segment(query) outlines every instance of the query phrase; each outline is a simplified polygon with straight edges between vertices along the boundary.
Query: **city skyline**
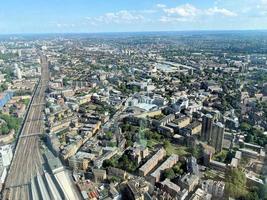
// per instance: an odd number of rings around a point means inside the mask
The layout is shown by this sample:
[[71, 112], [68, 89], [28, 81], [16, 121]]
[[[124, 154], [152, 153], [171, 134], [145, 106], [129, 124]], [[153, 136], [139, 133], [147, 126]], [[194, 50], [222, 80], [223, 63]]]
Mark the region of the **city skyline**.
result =
[[267, 0], [242, 0], [233, 1], [227, 0], [223, 1], [219, 0], [206, 0], [201, 2], [194, 0], [169, 0], [165, 1], [151, 0], [142, 2], [130, 0], [126, 1], [119, 0], [103, 1], [91, 1], [79, 0], [75, 1], [67, 0], [63, 2], [58, 0], [39, 1], [27, 0], [22, 2], [17, 0], [2, 2], [0, 10], [0, 33], [5, 34], [30, 33], [85, 33], [108, 32], [137, 32], [160, 31], [185, 31], [208, 30], [263, 30], [267, 29]]

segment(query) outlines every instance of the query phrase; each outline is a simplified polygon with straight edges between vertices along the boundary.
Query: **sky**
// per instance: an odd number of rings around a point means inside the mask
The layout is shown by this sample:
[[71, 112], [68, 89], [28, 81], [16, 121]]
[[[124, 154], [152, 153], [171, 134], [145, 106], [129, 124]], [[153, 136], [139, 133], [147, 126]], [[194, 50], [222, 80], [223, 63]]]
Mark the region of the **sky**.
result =
[[0, 6], [0, 34], [19, 33], [73, 33], [118, 32], [166, 31], [214, 30], [263, 30], [267, 29], [267, 0], [2, 0]]

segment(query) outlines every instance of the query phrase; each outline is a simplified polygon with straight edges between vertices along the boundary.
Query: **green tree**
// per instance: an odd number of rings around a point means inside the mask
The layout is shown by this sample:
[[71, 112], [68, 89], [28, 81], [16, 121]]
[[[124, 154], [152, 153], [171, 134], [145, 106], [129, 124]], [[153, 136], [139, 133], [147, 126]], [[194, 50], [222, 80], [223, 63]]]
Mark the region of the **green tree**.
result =
[[251, 129], [251, 125], [245, 122], [242, 122], [240, 126], [240, 129], [243, 131], [249, 131]]
[[0, 133], [4, 135], [8, 134], [9, 133], [9, 129], [7, 125], [5, 124], [6, 125], [2, 125], [0, 129]]
[[173, 169], [172, 168], [164, 170], [163, 175], [164, 178], [172, 179], [175, 178], [175, 173]]
[[226, 194], [230, 197], [235, 198], [239, 198], [244, 197], [247, 195], [246, 184], [246, 178], [244, 172], [237, 168], [233, 168], [235, 169], [229, 169], [226, 173], [226, 178], [225, 176], [226, 184]]
[[261, 185], [258, 190], [258, 192], [260, 199], [262, 199], [266, 200], [267, 198], [267, 184], [263, 184], [265, 185]]
[[109, 131], [105, 133], [105, 136], [107, 140], [111, 140], [113, 135], [114, 134], [110, 131]]
[[164, 140], [163, 145], [165, 149], [170, 148], [171, 144], [168, 140]]
[[177, 174], [182, 175], [184, 171], [183, 170], [181, 167], [182, 165], [179, 161], [177, 164], [172, 167], [174, 168], [172, 168], [176, 175]]
[[112, 167], [116, 167], [116, 160], [112, 158], [110, 159], [104, 160], [102, 165], [104, 169], [105, 168]]

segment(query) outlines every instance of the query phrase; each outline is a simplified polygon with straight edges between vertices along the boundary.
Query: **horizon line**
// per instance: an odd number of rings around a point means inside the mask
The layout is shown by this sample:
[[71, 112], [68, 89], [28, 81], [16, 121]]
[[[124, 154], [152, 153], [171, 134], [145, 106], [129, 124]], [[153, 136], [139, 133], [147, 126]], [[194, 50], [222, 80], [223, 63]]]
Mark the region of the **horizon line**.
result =
[[267, 32], [267, 29], [211, 29], [213, 30], [207, 29], [195, 29], [191, 30], [165, 30], [141, 31], [109, 31], [89, 32], [25, 32], [15, 33], [17, 32], [11, 33], [0, 33], [0, 36], [19, 35], [53, 35], [51, 34], [58, 35], [77, 34], [110, 34], [137, 33], [166, 33], [193, 32], [244, 32], [248, 31], [255, 32]]

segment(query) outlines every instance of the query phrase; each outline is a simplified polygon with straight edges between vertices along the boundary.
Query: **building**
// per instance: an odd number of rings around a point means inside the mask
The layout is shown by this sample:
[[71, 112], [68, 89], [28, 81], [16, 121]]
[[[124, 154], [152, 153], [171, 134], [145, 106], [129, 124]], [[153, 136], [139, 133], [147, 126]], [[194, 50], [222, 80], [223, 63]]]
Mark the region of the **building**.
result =
[[169, 194], [174, 198], [177, 197], [180, 190], [180, 187], [174, 183], [169, 180], [171, 179], [166, 179], [162, 182], [160, 182], [161, 188], [161, 189], [165, 191]]
[[193, 174], [198, 175], [199, 173], [199, 167], [197, 163], [197, 161], [195, 157], [192, 156], [188, 158], [187, 161], [187, 171]]
[[[52, 195], [51, 199], [59, 199], [61, 198], [56, 197], [58, 193], [59, 193], [65, 197], [61, 199], [67, 199], [69, 200], [74, 199], [80, 199], [80, 194], [75, 185], [71, 176], [70, 171], [64, 168], [59, 158], [53, 155], [53, 153], [47, 149], [46, 148], [45, 155], [45, 160], [48, 166], [48, 171], [44, 173], [44, 175], [37, 174], [37, 177], [33, 177], [31, 183], [32, 196], [33, 195], [38, 195], [43, 199], [47, 199], [47, 195]], [[36, 188], [40, 188], [38, 189], [42, 192], [36, 192]], [[51, 191], [49, 194], [46, 192]], [[35, 183], [37, 179], [37, 184], [35, 184]], [[36, 198], [31, 197], [34, 199]]]
[[210, 168], [216, 170], [223, 172], [225, 172], [227, 168], [227, 165], [224, 163], [213, 160], [210, 160], [209, 165]]
[[142, 147], [144, 146], [135, 143], [135, 145], [133, 147], [129, 148], [129, 152], [131, 156], [131, 158], [137, 162], [138, 164], [145, 158], [149, 155], [149, 152], [147, 147]]
[[127, 198], [125, 199], [134, 200], [144, 200], [144, 194], [146, 194], [149, 190], [149, 184], [144, 178], [138, 177], [140, 178], [136, 178], [132, 179], [126, 183], [126, 189], [125, 194]]
[[154, 183], [160, 181], [161, 175], [164, 170], [167, 169], [171, 168], [177, 163], [179, 159], [178, 155], [172, 154], [169, 158], [160, 165], [150, 176], [150, 180], [152, 180], [149, 182]]
[[182, 117], [181, 117], [177, 119], [173, 120], [175, 121], [173, 122], [179, 126], [179, 128], [183, 128], [190, 124], [191, 119], [189, 117], [185, 116], [184, 116]]
[[7, 167], [10, 165], [13, 155], [12, 149], [11, 145], [3, 145], [5, 146], [0, 146], [0, 166]]
[[181, 134], [186, 135], [195, 135], [200, 133], [202, 128], [202, 124], [200, 122], [196, 121], [194, 121], [194, 122], [188, 125], [180, 130]]
[[174, 114], [170, 114], [166, 116], [165, 117], [158, 121], [159, 120], [154, 120], [152, 123], [157, 126], [164, 126], [171, 122], [175, 119], [175, 115]]
[[201, 187], [202, 189], [210, 194], [212, 194], [212, 196], [217, 198], [222, 199], [224, 195], [225, 185], [225, 183], [221, 181], [207, 180], [206, 180], [201, 183]]
[[1, 190], [6, 178], [7, 174], [7, 168], [0, 166], [0, 182], [1, 180], [0, 185], [0, 190]]
[[167, 126], [162, 125], [160, 126], [159, 126], [157, 130], [158, 130], [158, 132], [167, 137], [172, 137], [174, 134], [174, 130], [171, 128]]
[[212, 195], [203, 190], [199, 188], [198, 188], [194, 194], [193, 194], [189, 200], [211, 200], [212, 196]]
[[186, 189], [182, 189], [184, 190], [180, 190], [178, 193], [178, 199], [181, 200], [185, 200], [185, 199], [188, 195], [188, 190]]
[[22, 79], [22, 75], [21, 70], [20, 68], [16, 66], [14, 72], [15, 76], [19, 79]]
[[127, 172], [121, 169], [112, 167], [109, 167], [107, 171], [108, 171], [108, 176], [112, 177], [113, 176], [118, 177], [124, 180], [125, 180], [127, 176]]
[[5, 74], [0, 73], [0, 83], [5, 82], [6, 78], [5, 80]]
[[213, 122], [213, 118], [211, 114], [207, 114], [203, 116], [202, 119], [202, 123], [201, 136], [202, 140], [208, 142], [210, 140], [211, 136], [212, 126]]
[[214, 147], [216, 152], [221, 152], [223, 144], [224, 134], [224, 132], [225, 128], [223, 124], [219, 122], [212, 124], [212, 132], [209, 144]]
[[159, 161], [163, 159], [166, 155], [166, 152], [164, 148], [162, 148], [158, 150], [157, 153], [152, 156], [144, 165], [139, 168], [139, 175], [141, 176], [145, 176], [157, 165]]
[[187, 189], [189, 192], [193, 191], [198, 184], [199, 180], [199, 177], [196, 175], [188, 173], [189, 174], [186, 174], [180, 178], [179, 182], [179, 186], [183, 188], [183, 189]]
[[144, 196], [139, 189], [136, 184], [135, 181], [129, 181], [126, 185], [126, 194], [128, 198], [126, 199], [133, 200], [144, 200]]
[[96, 169], [91, 170], [93, 171], [94, 181], [98, 183], [101, 182], [107, 178], [106, 170]]
[[13, 96], [13, 92], [9, 91], [2, 93], [0, 93], [0, 109], [4, 107]]
[[95, 155], [94, 154], [78, 151], [80, 152], [78, 152], [73, 156], [68, 159], [69, 165], [72, 169], [77, 170], [83, 170], [83, 171], [87, 170], [88, 166], [89, 166], [89, 162], [95, 158]]

